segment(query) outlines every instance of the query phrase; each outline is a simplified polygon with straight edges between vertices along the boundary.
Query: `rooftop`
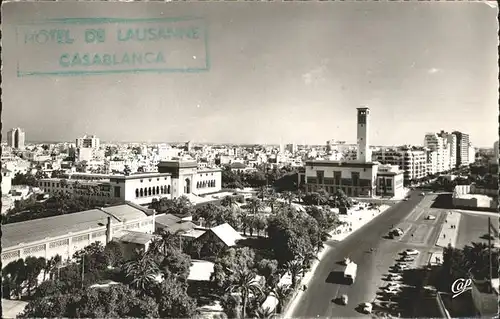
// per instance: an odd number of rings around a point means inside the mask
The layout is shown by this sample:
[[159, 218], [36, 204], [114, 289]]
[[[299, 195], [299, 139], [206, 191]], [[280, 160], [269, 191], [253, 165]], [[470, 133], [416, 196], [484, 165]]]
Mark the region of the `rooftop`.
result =
[[126, 233], [119, 238], [120, 241], [127, 243], [132, 243], [137, 244], [144, 245], [150, 241], [154, 238], [154, 235], [146, 233], [133, 231], [127, 231], [127, 233]]
[[[146, 216], [145, 212], [128, 203], [126, 204], [98, 209], [94, 209], [75, 213], [32, 220], [16, 223], [2, 225], [2, 249], [10, 248], [22, 243], [29, 243], [46, 239], [53, 237], [63, 236], [69, 233], [74, 233], [95, 228], [100, 228], [106, 225], [108, 216], [112, 215], [122, 221], [138, 219]], [[111, 218], [112, 225], [118, 223], [117, 219]]]
[[244, 239], [235, 229], [228, 224], [226, 223], [225, 223], [218, 226], [211, 228], [210, 230], [218, 237], [228, 246], [230, 247], [235, 246], [237, 241], [240, 240]]

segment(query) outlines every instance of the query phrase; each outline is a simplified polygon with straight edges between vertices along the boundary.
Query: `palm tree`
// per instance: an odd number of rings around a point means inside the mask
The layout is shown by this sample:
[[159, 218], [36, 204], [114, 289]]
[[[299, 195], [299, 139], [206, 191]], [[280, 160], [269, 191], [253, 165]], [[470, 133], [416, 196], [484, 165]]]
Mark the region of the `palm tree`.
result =
[[273, 288], [271, 292], [273, 293], [275, 298], [277, 299], [276, 310], [277, 314], [282, 312], [282, 308], [286, 299], [290, 294], [292, 290], [289, 285], [284, 284], [286, 285], [279, 285], [274, 288]]
[[271, 212], [274, 213], [274, 211], [275, 205], [277, 201], [277, 196], [275, 192], [274, 191], [270, 191], [268, 195], [268, 202], [271, 208]]
[[295, 259], [297, 260], [293, 260], [286, 263], [285, 268], [290, 274], [292, 282], [292, 287], [295, 288], [297, 283], [297, 278], [304, 273], [304, 265], [302, 260], [299, 260]]
[[235, 205], [237, 205], [237, 202], [235, 197], [233, 196], [226, 196], [221, 200], [221, 204], [222, 206], [231, 208]]
[[262, 294], [262, 288], [259, 283], [255, 279], [255, 273], [249, 272], [245, 272], [241, 270], [237, 270], [236, 279], [227, 289], [229, 293], [240, 293], [242, 300], [242, 319], [246, 318], [246, 310], [249, 297], [253, 294], [254, 296]]
[[282, 196], [283, 196], [283, 199], [287, 202], [289, 207], [291, 207], [292, 203], [292, 202], [295, 198], [295, 194], [289, 191], [285, 191]]
[[262, 208], [262, 202], [258, 199], [254, 198], [250, 198], [252, 199], [249, 199], [249, 203], [248, 204], [251, 211], [254, 215], [258, 213]]
[[255, 317], [259, 319], [267, 319], [272, 318], [274, 314], [272, 310], [268, 307], [265, 308], [261, 307], [255, 312]]
[[140, 253], [137, 259], [130, 261], [125, 264], [125, 273], [127, 277], [132, 279], [130, 284], [135, 288], [144, 291], [151, 285], [157, 276], [160, 272], [159, 268], [155, 261], [152, 258], [150, 254], [144, 253]]

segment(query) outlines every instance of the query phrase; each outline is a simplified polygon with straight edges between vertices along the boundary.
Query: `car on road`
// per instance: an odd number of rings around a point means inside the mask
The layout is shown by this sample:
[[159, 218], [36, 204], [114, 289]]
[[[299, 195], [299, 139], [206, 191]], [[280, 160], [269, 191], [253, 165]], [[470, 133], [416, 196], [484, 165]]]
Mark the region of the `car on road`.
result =
[[485, 234], [480, 238], [484, 239], [489, 240], [494, 240], [495, 238], [490, 234]]
[[398, 228], [395, 228], [390, 231], [390, 235], [397, 236], [402, 236], [404, 233], [402, 229]]
[[347, 264], [351, 263], [351, 260], [347, 257], [345, 257], [343, 263], [344, 261], [344, 265], [349, 265]]
[[348, 296], [344, 294], [340, 297], [340, 303], [343, 305], [347, 305], [348, 303]]
[[421, 195], [419, 196], [425, 196], [425, 193], [423, 192], [419, 194]]
[[408, 201], [410, 199], [406, 198], [403, 198], [403, 201]]
[[384, 289], [383, 292], [389, 295], [396, 295], [401, 292], [399, 289]]
[[433, 215], [429, 215], [425, 218], [428, 220], [434, 220], [437, 218]]
[[411, 256], [412, 255], [418, 255], [419, 253], [419, 251], [415, 249], [407, 249], [402, 253], [405, 255]]
[[404, 278], [401, 275], [397, 274], [389, 274], [388, 279], [392, 281], [396, 281], [401, 280]]
[[402, 270], [400, 271], [406, 270], [410, 268], [408, 265], [404, 264], [397, 264], [395, 267], [396, 270]]
[[385, 287], [385, 289], [400, 289], [402, 287], [401, 284], [400, 284], [396, 282], [389, 282]]
[[366, 302], [366, 303], [361, 304], [361, 308], [363, 312], [368, 314], [372, 313], [373, 305], [370, 303]]

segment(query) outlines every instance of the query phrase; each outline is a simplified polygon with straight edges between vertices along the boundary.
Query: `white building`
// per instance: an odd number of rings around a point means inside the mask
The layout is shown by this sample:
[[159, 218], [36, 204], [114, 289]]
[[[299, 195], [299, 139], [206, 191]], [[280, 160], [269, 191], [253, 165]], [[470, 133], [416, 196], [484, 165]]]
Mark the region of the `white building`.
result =
[[413, 149], [406, 147], [394, 148], [376, 150], [372, 152], [372, 160], [384, 164], [397, 165], [401, 171], [403, 169], [404, 179], [407, 184], [411, 181], [417, 181], [427, 176], [427, 155], [425, 150], [421, 149]]
[[96, 135], [89, 136], [85, 135], [84, 137], [76, 139], [76, 147], [79, 148], [97, 148], [97, 150], [100, 146], [100, 139], [95, 136]]
[[178, 161], [162, 161], [158, 166], [159, 172], [149, 173], [139, 173], [127, 175], [117, 174], [94, 174], [82, 173], [70, 174], [65, 178], [51, 178], [39, 180], [38, 186], [44, 191], [50, 194], [65, 192], [83, 196], [88, 196], [98, 201], [106, 201], [106, 199], [114, 199], [142, 205], [151, 203], [153, 199], [168, 198], [170, 199], [191, 194], [197, 196], [220, 192], [222, 187], [221, 170], [217, 168], [209, 168], [199, 169], [195, 161]]
[[[317, 191], [319, 189], [323, 189], [332, 194], [338, 189], [342, 189], [348, 196], [356, 196], [372, 197], [381, 193], [377, 188], [378, 171], [380, 163], [371, 161], [372, 156], [369, 141], [369, 117], [370, 113], [368, 108], [365, 107], [357, 109], [357, 137], [358, 143], [356, 161], [327, 161], [321, 160], [307, 161], [304, 168], [304, 172], [299, 174], [299, 186], [304, 180], [307, 192]], [[384, 189], [383, 193], [392, 196], [401, 192], [403, 187], [403, 172], [396, 167], [382, 165], [381, 178], [383, 181]]]
[[3, 168], [1, 170], [2, 177], [1, 182], [2, 195], [9, 194], [12, 188], [12, 181], [13, 175], [11, 171], [7, 169]]
[[424, 141], [424, 146], [428, 148], [431, 151], [436, 151], [436, 165], [435, 163], [437, 174], [451, 169], [450, 164], [450, 147], [447, 137], [442, 137], [438, 135], [440, 134], [434, 133], [426, 133]]
[[127, 204], [44, 218], [2, 225], [2, 267], [20, 258], [25, 258], [29, 256], [38, 257], [49, 259], [58, 255], [62, 257], [63, 261], [72, 258], [73, 254], [94, 242], [101, 241], [104, 245], [114, 238], [119, 238], [131, 231], [153, 234], [155, 225], [155, 218], [154, 211], [132, 204]]
[[20, 128], [13, 128], [7, 132], [7, 140], [8, 146], [9, 146], [15, 149], [24, 149], [25, 147], [25, 132]]

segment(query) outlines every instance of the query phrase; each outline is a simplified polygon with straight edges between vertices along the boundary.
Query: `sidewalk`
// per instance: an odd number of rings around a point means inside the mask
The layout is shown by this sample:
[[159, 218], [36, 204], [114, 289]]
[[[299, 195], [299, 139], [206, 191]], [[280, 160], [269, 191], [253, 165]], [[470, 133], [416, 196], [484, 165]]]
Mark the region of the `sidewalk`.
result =
[[447, 214], [445, 223], [443, 223], [439, 236], [436, 242], [436, 246], [442, 247], [446, 247], [450, 244], [454, 248], [457, 240], [457, 239], [461, 215], [460, 213], [452, 212], [448, 212]]
[[[369, 210], [367, 209], [358, 211], [354, 210], [348, 212], [348, 215], [340, 215], [346, 217], [352, 224], [352, 226], [348, 226], [353, 230], [340, 233], [341, 234], [334, 234], [337, 230], [330, 231], [331, 239], [340, 241], [343, 240], [361, 228], [374, 218], [387, 210], [391, 206], [387, 205], [383, 205], [378, 208], [380, 209]], [[307, 286], [311, 278], [312, 278], [317, 267], [326, 253], [332, 247], [326, 246], [318, 253], [317, 258], [313, 263], [310, 270], [303, 277], [297, 287]], [[281, 318], [290, 318], [298, 302], [301, 298], [304, 292], [299, 288], [299, 289], [292, 297], [290, 301], [284, 310]]]

